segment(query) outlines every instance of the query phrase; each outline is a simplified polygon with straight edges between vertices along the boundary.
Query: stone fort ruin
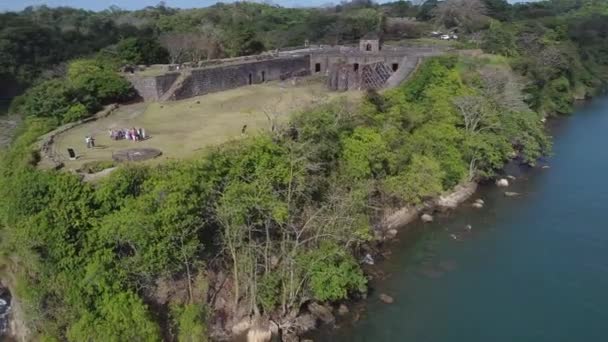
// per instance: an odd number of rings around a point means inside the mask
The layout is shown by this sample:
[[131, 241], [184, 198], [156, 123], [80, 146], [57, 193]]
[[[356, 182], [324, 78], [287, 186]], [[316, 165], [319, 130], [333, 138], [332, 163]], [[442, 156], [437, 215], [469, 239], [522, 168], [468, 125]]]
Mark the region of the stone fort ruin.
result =
[[284, 80], [299, 76], [320, 75], [326, 77], [328, 88], [336, 91], [378, 89], [395, 87], [408, 77], [423, 58], [442, 54], [444, 49], [432, 47], [384, 46], [376, 35], [369, 35], [360, 40], [359, 46], [310, 46], [300, 49], [269, 53], [259, 55], [206, 61], [196, 65], [171, 65], [153, 66], [151, 70], [137, 71], [130, 70], [126, 75], [144, 101], [159, 101], [178, 100], [253, 84], [257, 84], [275, 80]]

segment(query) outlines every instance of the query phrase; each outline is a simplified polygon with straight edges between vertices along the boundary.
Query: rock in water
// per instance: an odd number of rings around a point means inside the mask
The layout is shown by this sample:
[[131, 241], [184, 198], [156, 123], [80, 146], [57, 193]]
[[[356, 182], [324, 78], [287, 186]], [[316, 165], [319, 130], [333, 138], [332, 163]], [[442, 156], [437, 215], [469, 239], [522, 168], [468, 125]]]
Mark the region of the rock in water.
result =
[[423, 214], [421, 217], [421, 219], [424, 223], [428, 223], [433, 222], [433, 217], [431, 215], [427, 214]]
[[398, 232], [396, 229], [390, 229], [386, 232], [385, 237], [388, 239], [393, 239], [397, 236]]
[[476, 202], [472, 204], [472, 207], [478, 209], [479, 209], [483, 208], [483, 204], [478, 202]]
[[349, 313], [349, 311], [348, 307], [344, 304], [340, 304], [339, 308], [338, 309], [338, 313], [341, 315], [345, 315]]
[[496, 181], [496, 185], [499, 187], [508, 187], [509, 185], [509, 183], [507, 179], [503, 178], [504, 179], [500, 179]]
[[311, 330], [315, 328], [316, 326], [316, 320], [312, 315], [307, 313], [307, 314], [300, 315], [295, 319], [294, 324], [294, 328], [299, 332], [306, 332]]
[[519, 193], [515, 192], [506, 192], [503, 194], [507, 197], [515, 197], [520, 195]]
[[308, 309], [312, 315], [326, 324], [334, 323], [335, 322], [335, 318], [330, 307], [328, 307], [314, 302], [308, 305]]
[[386, 294], [383, 293], [379, 295], [379, 299], [383, 302], [387, 304], [392, 304], [394, 301], [393, 297], [390, 296]]

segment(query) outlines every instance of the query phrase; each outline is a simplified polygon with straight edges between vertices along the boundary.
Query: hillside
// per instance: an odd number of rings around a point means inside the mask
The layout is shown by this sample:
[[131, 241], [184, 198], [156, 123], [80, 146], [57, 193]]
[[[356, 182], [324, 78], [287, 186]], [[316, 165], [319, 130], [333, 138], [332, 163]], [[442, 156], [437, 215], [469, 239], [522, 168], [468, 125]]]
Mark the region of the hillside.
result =
[[[30, 341], [191, 341], [222, 340], [254, 329], [265, 336], [275, 329], [289, 342], [328, 318], [327, 309], [349, 299], [366, 298], [370, 274], [365, 272], [361, 261], [369, 254], [373, 257], [393, 233], [384, 225], [387, 214], [418, 206], [433, 208], [436, 198], [453, 192], [459, 185], [490, 180], [511, 160], [532, 166], [552, 149], [543, 123], [548, 116], [569, 114], [577, 100], [593, 97], [606, 85], [608, 66], [608, 4], [602, 0], [556, 1], [512, 5], [500, 0], [448, 0], [415, 6], [405, 2], [378, 5], [362, 0], [328, 9], [289, 9], [252, 3], [220, 4], [207, 9], [177, 10], [162, 6], [131, 12], [112, 9], [99, 13], [74, 10], [41, 8], [0, 15], [1, 79], [28, 89], [12, 101], [11, 112], [23, 118], [10, 145], [0, 152], [0, 269], [12, 271], [1, 281], [9, 286], [26, 330], [12, 332]], [[310, 41], [348, 41], [372, 30], [401, 40], [432, 27], [445, 32], [458, 32], [457, 53], [427, 59], [405, 83], [383, 93], [370, 91], [356, 104], [337, 100], [305, 108], [287, 118], [293, 99], [272, 109], [286, 115], [284, 127], [228, 142], [221, 141], [198, 155], [185, 153], [197, 147], [173, 145], [174, 153], [184, 152], [186, 158], [152, 165], [126, 164], [96, 184], [87, 183], [71, 173], [38, 169], [38, 137], [61, 125], [85, 119], [111, 103], [131, 103], [137, 97], [133, 88], [117, 71], [126, 64], [148, 64], [180, 57], [162, 44], [167, 34], [189, 33], [180, 37], [213, 37], [212, 50], [190, 49], [185, 58], [238, 55]], [[203, 133], [190, 123], [190, 100], [162, 107], [187, 116], [173, 123], [175, 128]], [[226, 105], [250, 105], [256, 110], [274, 95], [267, 93], [261, 98], [244, 96], [217, 102]], [[403, 27], [386, 27], [386, 18], [396, 15], [419, 18]], [[160, 116], [158, 104], [150, 104], [140, 119]], [[204, 136], [189, 139], [204, 147]], [[223, 120], [216, 120], [215, 133], [220, 133]], [[222, 113], [210, 103], [211, 115]], [[241, 126], [241, 118], [229, 123], [233, 127]]]

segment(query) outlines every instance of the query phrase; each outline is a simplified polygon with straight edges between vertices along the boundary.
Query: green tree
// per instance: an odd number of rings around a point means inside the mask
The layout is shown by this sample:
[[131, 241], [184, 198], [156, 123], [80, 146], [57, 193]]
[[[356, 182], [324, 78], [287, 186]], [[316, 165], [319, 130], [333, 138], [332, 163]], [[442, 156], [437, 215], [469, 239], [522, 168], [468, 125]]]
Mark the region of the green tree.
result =
[[27, 91], [23, 96], [19, 107], [14, 110], [29, 115], [39, 117], [51, 117], [63, 122], [63, 118], [70, 109], [73, 104], [74, 96], [74, 91], [65, 81], [56, 79], [43, 82]]
[[417, 204], [426, 199], [439, 195], [443, 189], [443, 179], [445, 175], [441, 168], [440, 164], [432, 158], [415, 154], [412, 157], [411, 162], [404, 171], [394, 176], [387, 178], [385, 182], [385, 190], [391, 194], [397, 196], [406, 202], [412, 204]]
[[122, 292], [114, 295], [107, 296], [100, 301], [99, 306], [95, 311], [87, 311], [83, 312], [81, 318], [70, 327], [67, 336], [69, 341], [108, 341], [112, 342], [131, 341], [161, 341], [161, 335], [158, 327], [152, 320], [146, 307], [138, 296], [130, 292]]
[[90, 112], [97, 110], [99, 105], [104, 105], [113, 102], [120, 102], [132, 98], [135, 94], [131, 84], [114, 70], [111, 65], [106, 64], [99, 60], [91, 59], [79, 59], [71, 62], [68, 67], [67, 80], [74, 89], [79, 100], [86, 105]]
[[118, 58], [122, 64], [144, 64], [146, 65], [167, 63], [169, 58], [167, 50], [160, 45], [157, 39], [150, 37], [137, 37], [139, 38], [132, 37], [121, 40], [117, 43], [115, 50], [118, 55]]
[[345, 176], [349, 178], [361, 180], [371, 177], [378, 177], [389, 171], [393, 156], [388, 147], [381, 134], [371, 128], [359, 127], [354, 130], [352, 135], [346, 136], [342, 139], [343, 151], [343, 168]]
[[178, 330], [177, 337], [177, 341], [182, 342], [204, 342], [208, 341], [207, 331], [205, 323], [206, 314], [203, 306], [198, 304], [187, 304], [182, 306], [176, 305], [172, 306], [171, 312]]
[[492, 21], [489, 29], [483, 36], [482, 48], [487, 52], [496, 54], [500, 54], [507, 57], [512, 57], [517, 55], [517, 47], [515, 41], [515, 37], [513, 33], [501, 23], [497, 21]]

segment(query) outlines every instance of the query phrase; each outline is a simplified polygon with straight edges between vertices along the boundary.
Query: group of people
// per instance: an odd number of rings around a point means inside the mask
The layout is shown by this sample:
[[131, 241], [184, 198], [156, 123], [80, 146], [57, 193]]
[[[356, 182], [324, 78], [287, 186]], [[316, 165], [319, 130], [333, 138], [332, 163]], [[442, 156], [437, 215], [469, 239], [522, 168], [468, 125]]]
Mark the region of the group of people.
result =
[[135, 127], [130, 129], [126, 128], [124, 129], [110, 129], [109, 132], [110, 138], [114, 140], [120, 140], [125, 139], [135, 141], [140, 141], [146, 139], [146, 134], [145, 129], [141, 128], [136, 129]]

